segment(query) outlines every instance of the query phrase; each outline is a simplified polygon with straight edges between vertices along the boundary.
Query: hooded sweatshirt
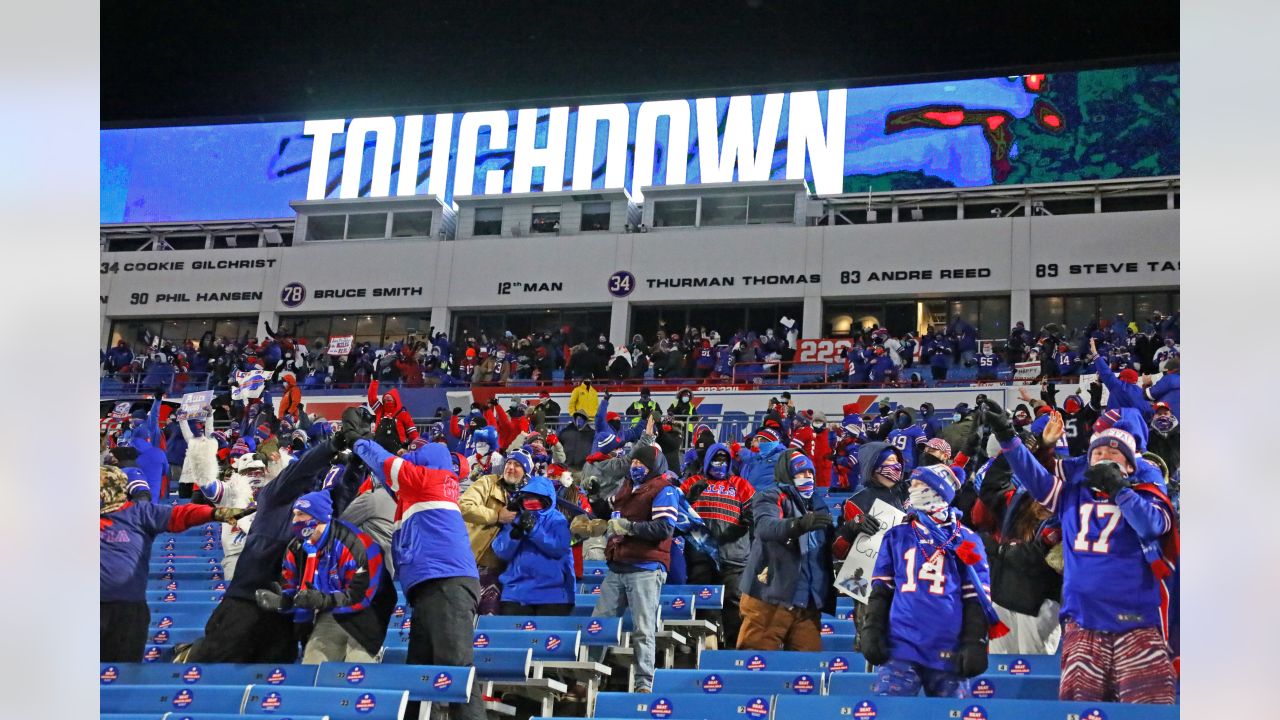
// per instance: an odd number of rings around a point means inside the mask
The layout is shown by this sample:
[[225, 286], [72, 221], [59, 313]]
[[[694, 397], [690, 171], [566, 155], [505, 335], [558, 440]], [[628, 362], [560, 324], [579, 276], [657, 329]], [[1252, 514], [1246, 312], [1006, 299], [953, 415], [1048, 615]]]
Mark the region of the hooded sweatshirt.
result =
[[[902, 455], [895, 447], [883, 442], [871, 442], [858, 447], [858, 456], [860, 479], [860, 489], [846, 502], [852, 504], [864, 513], [869, 512], [875, 500], [879, 499], [896, 508], [905, 510], [905, 503], [907, 495], [907, 483], [901, 481], [888, 489], [872, 478], [879, 463], [880, 456], [886, 451], [895, 452], [901, 462]], [[904, 467], [903, 479], [909, 476]], [[846, 511], [845, 516], [849, 517], [850, 513]]]
[[495, 555], [507, 565], [500, 578], [503, 601], [532, 605], [559, 603], [572, 603], [574, 599], [575, 574], [570, 546], [571, 538], [568, 522], [556, 505], [556, 494], [552, 481], [543, 476], [532, 476], [518, 494], [535, 496], [546, 501], [545, 509], [533, 511], [537, 517], [533, 530], [526, 533], [513, 535], [518, 520], [503, 526], [493, 541], [492, 548]]
[[368, 403], [376, 412], [373, 428], [378, 433], [382, 421], [389, 418], [393, 423], [393, 429], [402, 444], [406, 444], [418, 438], [419, 432], [410, 415], [403, 405], [397, 389], [393, 388], [379, 399], [377, 379], [370, 382], [368, 390]]
[[[681, 487], [693, 509], [702, 517], [708, 531], [718, 544], [722, 564], [740, 567], [744, 565], [750, 552], [751, 502], [756, 492], [745, 479], [731, 472], [732, 459], [728, 445], [717, 443], [708, 448], [700, 473], [687, 478]], [[717, 480], [710, 475], [711, 463], [719, 455], [726, 463], [725, 477]]]
[[743, 449], [738, 455], [742, 463], [741, 474], [753, 487], [757, 492], [772, 487], [775, 482], [775, 474], [774, 470], [779, 458], [783, 456], [787, 448], [782, 442], [760, 442], [757, 450]]

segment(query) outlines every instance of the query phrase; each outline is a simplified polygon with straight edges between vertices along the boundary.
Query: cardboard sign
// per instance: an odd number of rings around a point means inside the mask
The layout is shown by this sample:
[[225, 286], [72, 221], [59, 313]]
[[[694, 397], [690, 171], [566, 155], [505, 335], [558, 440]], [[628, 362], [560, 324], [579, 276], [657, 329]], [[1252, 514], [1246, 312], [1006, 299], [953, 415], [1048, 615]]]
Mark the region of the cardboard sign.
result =
[[1024, 380], [1028, 381], [1033, 380], [1040, 375], [1040, 363], [1033, 361], [1031, 362], [1023, 362], [1014, 364], [1013, 380]]
[[870, 509], [869, 514], [881, 523], [881, 530], [873, 535], [858, 534], [834, 584], [837, 590], [864, 604], [868, 602], [871, 586], [871, 579], [884, 536], [888, 529], [902, 522], [906, 514], [881, 500], [877, 499]]
[[346, 335], [342, 336], [334, 336], [330, 338], [327, 354], [331, 356], [346, 356], [350, 354], [352, 349], [354, 339], [353, 335]]
[[206, 390], [197, 392], [187, 393], [182, 396], [177, 418], [182, 419], [202, 417], [207, 415], [214, 398], [214, 391]]

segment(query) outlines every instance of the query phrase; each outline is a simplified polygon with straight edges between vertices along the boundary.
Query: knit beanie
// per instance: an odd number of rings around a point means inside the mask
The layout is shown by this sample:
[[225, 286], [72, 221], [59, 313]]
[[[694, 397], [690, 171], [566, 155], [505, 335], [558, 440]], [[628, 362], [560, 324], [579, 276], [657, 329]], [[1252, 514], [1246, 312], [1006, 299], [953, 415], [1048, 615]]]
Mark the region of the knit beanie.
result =
[[1132, 468], [1137, 469], [1136, 456], [1136, 443], [1132, 434], [1119, 428], [1112, 427], [1094, 434], [1090, 440], [1089, 449], [1090, 457], [1096, 448], [1103, 447], [1109, 447], [1117, 449], [1124, 455]]
[[293, 509], [306, 513], [321, 522], [329, 522], [332, 518], [332, 500], [329, 491], [319, 491], [302, 495], [293, 504]]

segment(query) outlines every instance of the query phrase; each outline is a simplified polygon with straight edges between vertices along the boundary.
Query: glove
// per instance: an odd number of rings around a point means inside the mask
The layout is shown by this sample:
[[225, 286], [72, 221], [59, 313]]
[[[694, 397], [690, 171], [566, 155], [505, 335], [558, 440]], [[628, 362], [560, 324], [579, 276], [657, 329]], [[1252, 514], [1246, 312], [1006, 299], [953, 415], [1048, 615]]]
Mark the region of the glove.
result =
[[957, 672], [965, 678], [977, 677], [987, 671], [988, 665], [988, 622], [982, 607], [977, 601], [967, 601], [963, 603], [962, 625], [959, 651], [956, 656]]
[[862, 627], [857, 636], [862, 653], [865, 659], [874, 666], [884, 665], [889, 659], [887, 644], [887, 626], [894, 592], [882, 584], [875, 584], [872, 589], [867, 605]]
[[526, 533], [532, 532], [537, 523], [537, 516], [535, 513], [527, 511], [522, 511], [519, 516], [516, 524]]
[[999, 441], [1004, 443], [1012, 440], [1016, 435], [1010, 420], [1003, 410], [992, 401], [986, 400], [983, 416], [984, 423], [989, 426]]
[[456, 407], [452, 408], [452, 414], [453, 416], [457, 416], [461, 415], [462, 411], [462, 407]]
[[546, 443], [548, 447], [553, 446], [559, 444], [558, 435], [554, 433], [549, 433], [546, 437]]
[[343, 412], [341, 429], [334, 435], [339, 439], [334, 443], [340, 449], [351, 448], [358, 439], [371, 436], [368, 419], [361, 413], [361, 409], [353, 407], [347, 409]]
[[612, 397], [612, 393], [606, 390], [604, 394], [604, 399], [605, 401], [609, 401]]
[[631, 531], [632, 523], [629, 519], [619, 517], [609, 519], [607, 523], [607, 531], [612, 534], [621, 535], [629, 535]]
[[881, 530], [883, 525], [880, 521], [866, 513], [862, 513], [854, 518], [843, 523], [839, 530], [839, 534], [852, 544], [857, 534], [869, 535], [873, 535]]
[[258, 606], [265, 611], [287, 611], [293, 608], [293, 598], [290, 596], [285, 596], [279, 583], [272, 583], [271, 589], [259, 589], [255, 591], [255, 599]]
[[591, 518], [585, 515], [577, 515], [570, 524], [571, 534], [582, 537], [599, 537], [605, 534], [607, 527], [607, 521], [603, 519]]
[[686, 496], [687, 500], [691, 503], [695, 501], [705, 490], [708, 484], [706, 480], [700, 480], [691, 486]]
[[807, 512], [803, 516], [792, 520], [789, 534], [793, 537], [797, 537], [813, 530], [831, 525], [831, 517], [828, 513]]
[[239, 519], [256, 512], [256, 508], [242, 508], [220, 507], [214, 510], [212, 518], [216, 521], [231, 524], [235, 523]]
[[1088, 487], [1103, 493], [1114, 499], [1121, 490], [1130, 487], [1130, 483], [1124, 476], [1118, 465], [1113, 462], [1101, 462], [1088, 468], [1085, 473], [1085, 480]]
[[345, 599], [345, 593], [325, 593], [313, 588], [306, 588], [298, 592], [294, 599], [294, 605], [298, 608], [322, 611], [338, 607]]
[[1088, 391], [1091, 406], [1100, 407], [1101, 403], [1102, 387], [1101, 383], [1097, 381], [1092, 381], [1089, 386]]

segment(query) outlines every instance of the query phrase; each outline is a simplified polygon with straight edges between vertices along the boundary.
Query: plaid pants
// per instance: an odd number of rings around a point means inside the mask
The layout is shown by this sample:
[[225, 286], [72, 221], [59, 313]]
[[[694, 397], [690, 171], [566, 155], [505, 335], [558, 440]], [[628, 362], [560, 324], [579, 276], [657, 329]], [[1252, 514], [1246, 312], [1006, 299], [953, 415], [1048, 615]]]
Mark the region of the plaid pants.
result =
[[1141, 628], [1122, 633], [1113, 633], [1088, 630], [1068, 620], [1063, 632], [1062, 671], [1059, 693], [1060, 700], [1160, 704], [1174, 704], [1176, 692], [1176, 679], [1167, 644], [1159, 628]]

